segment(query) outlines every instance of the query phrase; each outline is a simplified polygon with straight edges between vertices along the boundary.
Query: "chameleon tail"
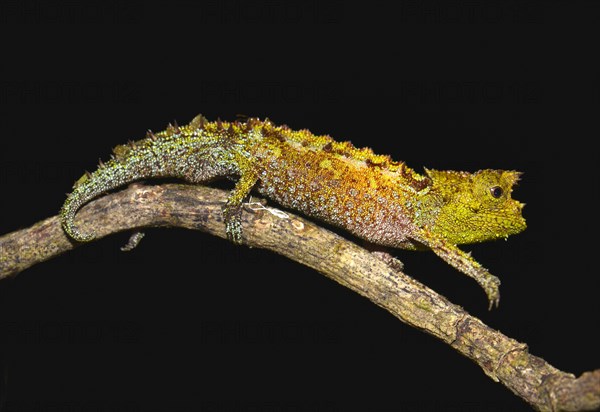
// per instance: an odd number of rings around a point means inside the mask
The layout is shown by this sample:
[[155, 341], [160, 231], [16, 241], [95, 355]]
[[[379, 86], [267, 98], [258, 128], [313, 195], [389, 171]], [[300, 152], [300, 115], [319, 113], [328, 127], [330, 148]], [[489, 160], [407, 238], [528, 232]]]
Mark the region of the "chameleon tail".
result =
[[95, 238], [95, 233], [85, 233], [78, 230], [74, 224], [74, 219], [77, 212], [81, 207], [91, 200], [111, 190], [145, 177], [153, 177], [154, 173], [142, 166], [144, 162], [135, 163], [131, 162], [122, 163], [115, 160], [112, 160], [106, 164], [100, 163], [100, 167], [93, 173], [86, 173], [75, 183], [73, 192], [69, 194], [60, 212], [60, 217], [62, 226], [67, 235], [76, 241], [81, 242], [89, 242]]
[[[235, 169], [235, 160], [224, 158], [220, 153], [219, 142], [215, 139], [205, 138], [201, 140], [182, 143], [177, 139], [157, 138], [153, 135], [144, 141], [134, 142], [127, 146], [118, 146], [113, 150], [114, 154], [113, 158], [105, 164], [101, 162], [98, 169], [92, 173], [86, 173], [75, 183], [73, 192], [69, 194], [60, 212], [60, 217], [62, 226], [67, 235], [78, 242], [89, 242], [95, 238], [95, 234], [81, 232], [74, 226], [74, 219], [78, 210], [89, 201], [109, 191], [141, 179], [167, 177], [180, 178], [188, 182], [195, 183], [205, 182], [220, 176], [225, 176]], [[220, 162], [214, 163], [213, 158], [221, 158]]]
[[[191, 183], [202, 183], [218, 177], [228, 176], [238, 172], [239, 161], [232, 147], [233, 137], [228, 133], [233, 131], [231, 124], [226, 131], [220, 121], [212, 126], [215, 130], [206, 130], [207, 121], [200, 115], [192, 120], [189, 125], [181, 127], [169, 125], [166, 130], [155, 135], [149, 130], [145, 139], [118, 146], [113, 149], [113, 158], [105, 164], [101, 162], [96, 172], [84, 174], [75, 184], [73, 192], [69, 194], [60, 212], [61, 225], [69, 237], [80, 242], [88, 242], [94, 239], [94, 233], [82, 233], [74, 226], [74, 219], [77, 212], [82, 206], [99, 195], [141, 179], [164, 177], [180, 178]], [[224, 146], [229, 146], [230, 153], [225, 150]]]
[[63, 229], [69, 237], [78, 242], [88, 242], [94, 239], [95, 235], [92, 233], [83, 233], [76, 229], [73, 222], [76, 213], [83, 204], [87, 202], [86, 198], [76, 190], [69, 194], [60, 212], [61, 225]]

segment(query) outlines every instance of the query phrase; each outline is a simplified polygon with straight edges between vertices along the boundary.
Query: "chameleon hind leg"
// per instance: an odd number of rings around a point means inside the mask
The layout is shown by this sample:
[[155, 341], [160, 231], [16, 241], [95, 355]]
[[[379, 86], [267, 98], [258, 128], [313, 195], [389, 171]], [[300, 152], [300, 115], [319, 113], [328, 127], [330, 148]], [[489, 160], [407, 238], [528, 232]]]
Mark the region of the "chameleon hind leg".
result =
[[223, 215], [225, 224], [226, 234], [229, 240], [236, 244], [242, 244], [242, 229], [241, 220], [242, 206], [244, 199], [248, 196], [258, 180], [257, 174], [251, 164], [246, 158], [239, 156], [237, 162], [240, 172], [240, 177], [230, 194], [223, 208]]
[[222, 209], [226, 232], [228, 239], [236, 244], [242, 244], [242, 238], [241, 213], [244, 199], [248, 196], [258, 179], [257, 175], [251, 162], [245, 157], [239, 153], [229, 153], [221, 148], [211, 148], [196, 156], [195, 167], [190, 167], [183, 172], [183, 179], [191, 183], [202, 184], [219, 177], [236, 175], [240, 176]]

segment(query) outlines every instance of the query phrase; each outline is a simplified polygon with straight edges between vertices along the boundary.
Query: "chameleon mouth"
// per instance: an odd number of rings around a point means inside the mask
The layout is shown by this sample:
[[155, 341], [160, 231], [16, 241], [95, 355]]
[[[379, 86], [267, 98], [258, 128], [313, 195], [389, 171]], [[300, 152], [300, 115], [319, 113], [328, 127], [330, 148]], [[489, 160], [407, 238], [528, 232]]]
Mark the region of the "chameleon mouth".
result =
[[[495, 236], [498, 238], [507, 238], [508, 236], [517, 234], [523, 231], [527, 228], [526, 219], [520, 214], [510, 219], [505, 218], [500, 222], [499, 233]], [[519, 207], [519, 212], [522, 208], [523, 205]]]
[[523, 231], [527, 228], [526, 220], [522, 215], [522, 209], [526, 205], [515, 200], [509, 207], [494, 211], [480, 211], [467, 220], [462, 222], [463, 234], [460, 243], [476, 243], [496, 239], [507, 239], [509, 236], [517, 234]]
[[520, 229], [517, 233], [518, 233], [526, 229], [526, 227], [527, 227], [525, 218], [522, 215], [522, 211], [526, 204], [520, 202], [516, 202], [519, 213], [518, 215], [519, 217], [518, 221], [519, 223], [518, 225]]

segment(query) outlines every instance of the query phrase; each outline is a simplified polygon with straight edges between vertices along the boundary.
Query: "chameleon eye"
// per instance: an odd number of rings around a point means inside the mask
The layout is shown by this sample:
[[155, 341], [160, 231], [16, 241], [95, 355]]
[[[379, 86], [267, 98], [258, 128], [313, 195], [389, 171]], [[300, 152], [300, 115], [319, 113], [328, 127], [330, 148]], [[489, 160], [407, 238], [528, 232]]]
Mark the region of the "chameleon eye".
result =
[[501, 197], [503, 193], [503, 189], [499, 186], [494, 186], [490, 188], [490, 192], [492, 196], [493, 197], [497, 199]]

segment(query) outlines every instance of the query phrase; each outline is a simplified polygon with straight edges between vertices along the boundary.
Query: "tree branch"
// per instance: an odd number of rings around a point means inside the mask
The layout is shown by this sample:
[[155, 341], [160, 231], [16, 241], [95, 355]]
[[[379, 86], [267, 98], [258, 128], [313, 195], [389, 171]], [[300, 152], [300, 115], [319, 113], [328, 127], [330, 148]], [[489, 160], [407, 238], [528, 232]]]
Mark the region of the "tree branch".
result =
[[[564, 410], [569, 411], [592, 410], [600, 407], [600, 370], [584, 373], [579, 378], [555, 368], [540, 358], [529, 354], [526, 345], [516, 341], [487, 326], [458, 306], [401, 272], [393, 269], [377, 256], [347, 240], [300, 217], [290, 214], [281, 215], [261, 210], [243, 214], [244, 241], [247, 245], [271, 250], [308, 266], [371, 300], [404, 322], [437, 337], [480, 366], [487, 375], [504, 385], [538, 410], [549, 411]], [[173, 226], [204, 231], [225, 238], [221, 207], [228, 195], [226, 191], [199, 186], [166, 184], [158, 186], [136, 185], [90, 202], [77, 215], [76, 224], [88, 231], [94, 230], [98, 238], [127, 229], [147, 227]], [[0, 279], [16, 274], [35, 264], [52, 258], [77, 246], [63, 233], [58, 217], [54, 216], [29, 227], [0, 237]]]

